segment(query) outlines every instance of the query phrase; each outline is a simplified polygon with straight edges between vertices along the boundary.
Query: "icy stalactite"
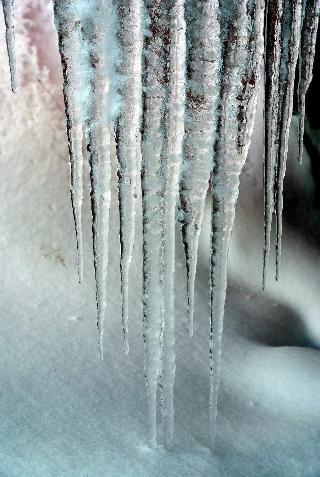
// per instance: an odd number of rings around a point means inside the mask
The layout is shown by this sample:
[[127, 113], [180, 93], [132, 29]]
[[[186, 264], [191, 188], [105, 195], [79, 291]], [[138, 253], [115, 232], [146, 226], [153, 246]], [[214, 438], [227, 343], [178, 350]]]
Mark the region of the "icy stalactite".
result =
[[161, 355], [160, 348], [162, 295], [160, 283], [163, 218], [163, 195], [164, 181], [161, 161], [164, 144], [164, 117], [168, 80], [168, 69], [167, 60], [170, 36], [170, 23], [168, 17], [168, 3], [161, 0], [149, 0], [144, 3], [149, 19], [148, 29], [144, 44], [143, 75], [143, 112], [142, 135], [142, 172], [141, 176], [143, 223], [143, 290], [144, 320], [143, 329], [145, 356], [145, 377], [148, 397], [150, 442], [151, 448], [156, 446], [157, 414], [157, 392]]
[[184, 149], [184, 161], [181, 172], [180, 191], [180, 200], [181, 206], [180, 219], [182, 226], [182, 236], [185, 250], [187, 273], [188, 327], [189, 336], [193, 335], [194, 286], [196, 271], [198, 246], [211, 170], [213, 166], [213, 152], [214, 135], [216, 128], [216, 112], [219, 89], [219, 72], [221, 56], [220, 49], [220, 31], [218, 19], [219, 6], [218, 1], [205, 0], [201, 2], [194, 0], [187, 3], [186, 19], [187, 23], [186, 96]]
[[217, 135], [215, 147], [214, 166], [211, 182], [212, 188], [212, 217], [210, 271], [210, 417], [211, 444], [214, 448], [216, 433], [216, 424], [221, 354], [224, 308], [225, 304], [227, 281], [227, 265], [229, 245], [234, 221], [235, 209], [239, 191], [239, 176], [247, 156], [253, 129], [263, 49], [264, 1], [255, 0], [235, 4], [232, 17], [227, 19], [224, 27], [226, 31], [222, 53], [222, 72]]
[[281, 255], [282, 220], [283, 200], [283, 187], [288, 149], [289, 133], [292, 115], [295, 77], [296, 68], [298, 57], [300, 41], [302, 10], [302, 0], [285, 1], [283, 27], [281, 47], [280, 80], [279, 78], [280, 104], [278, 122], [279, 144], [276, 159], [276, 173], [274, 190], [275, 198], [276, 224], [276, 278], [278, 281]]
[[108, 75], [106, 74], [107, 68], [105, 63], [106, 57], [104, 50], [106, 39], [104, 35], [104, 22], [98, 18], [103, 19], [104, 15], [99, 4], [97, 4], [88, 18], [83, 28], [84, 41], [88, 42], [89, 52], [89, 59], [88, 68], [90, 72], [90, 101], [88, 117], [86, 125], [87, 146], [90, 164], [91, 199], [94, 261], [96, 286], [97, 320], [99, 335], [100, 358], [103, 359], [103, 346], [102, 341], [107, 295], [106, 283], [108, 259], [109, 212], [111, 200], [111, 150], [110, 146], [111, 140], [110, 125], [108, 120], [109, 108], [109, 97], [108, 93], [110, 87]]
[[[160, 390], [164, 445], [170, 448], [173, 434], [173, 393], [175, 372], [174, 303], [175, 221], [176, 198], [180, 197], [179, 215], [186, 258], [187, 278], [188, 332], [193, 334], [194, 290], [198, 244], [209, 181], [211, 176], [212, 219], [210, 265], [210, 423], [212, 446], [215, 439], [224, 308], [226, 293], [228, 252], [239, 188], [239, 176], [247, 156], [253, 128], [264, 43], [265, 39], [265, 118], [264, 211], [265, 219], [263, 284], [265, 280], [270, 246], [271, 222], [275, 211], [277, 220], [277, 276], [280, 261], [282, 197], [292, 106], [294, 79], [300, 41], [301, 51], [299, 93], [300, 133], [300, 158], [302, 147], [305, 93], [310, 85], [319, 12], [319, 0], [303, 2], [305, 14], [302, 22], [302, 0], [219, 0], [135, 0], [112, 2], [105, 0], [55, 0], [55, 13], [64, 77], [64, 89], [71, 171], [71, 194], [78, 242], [80, 278], [82, 274], [81, 231], [82, 176], [82, 143], [84, 130], [90, 167], [94, 259], [100, 352], [102, 358], [102, 336], [107, 297], [106, 283], [108, 256], [109, 213], [111, 197], [111, 131], [115, 122], [116, 127], [120, 221], [122, 304], [122, 322], [127, 352], [129, 268], [133, 251], [138, 175], [141, 171], [143, 239], [143, 333], [145, 357], [145, 374], [149, 411], [150, 445], [157, 445], [157, 395]], [[13, 3], [3, 1], [4, 11], [9, 13]], [[140, 165], [140, 145], [143, 160]], [[264, 18], [266, 29], [263, 36]]]
[[263, 289], [265, 288], [266, 280], [266, 276], [270, 251], [270, 239], [273, 213], [274, 211], [274, 185], [276, 156], [278, 148], [278, 129], [279, 97], [279, 75], [281, 55], [281, 39], [283, 15], [283, 6], [284, 0], [269, 0], [266, 13], [265, 64], [265, 146], [264, 169], [264, 243], [263, 266]]
[[122, 105], [117, 127], [116, 137], [117, 143], [118, 176], [120, 225], [120, 241], [121, 253], [120, 262], [122, 305], [122, 321], [125, 351], [129, 352], [128, 335], [128, 304], [129, 282], [129, 270], [133, 252], [135, 228], [137, 185], [137, 178], [140, 171], [140, 131], [141, 99], [142, 92], [141, 81], [142, 27], [142, 4], [140, 0], [122, 0], [117, 3], [119, 21], [118, 26], [118, 34], [122, 60], [118, 70], [122, 79], [119, 90]]
[[162, 172], [164, 177], [163, 204], [162, 243], [161, 272], [161, 280], [163, 297], [162, 320], [162, 346], [161, 369], [162, 407], [163, 431], [163, 438], [165, 447], [170, 447], [172, 443], [174, 424], [173, 393], [175, 372], [174, 301], [175, 242], [176, 204], [178, 196], [179, 178], [179, 172], [182, 150], [182, 145], [184, 130], [185, 69], [185, 35], [184, 0], [173, 1], [169, 14], [170, 24], [170, 31], [169, 36], [170, 48], [168, 60], [169, 64], [169, 79], [164, 121], [165, 129], [165, 138], [162, 156]]
[[70, 174], [70, 186], [71, 200], [76, 234], [78, 261], [78, 271], [79, 283], [82, 283], [83, 271], [82, 230], [81, 224], [83, 192], [83, 157], [82, 153], [83, 131], [83, 118], [84, 114], [79, 94], [77, 91], [82, 82], [79, 52], [81, 48], [81, 37], [79, 21], [79, 17], [75, 8], [70, 8], [70, 4], [58, 1], [55, 1], [55, 17], [59, 40], [59, 47], [63, 72], [63, 92], [64, 98], [69, 152]]
[[15, 51], [15, 38], [14, 15], [14, 0], [2, 0], [2, 4], [5, 24], [6, 30], [6, 37], [7, 51], [9, 63], [11, 82], [11, 86], [12, 92], [16, 92], [17, 90], [16, 60]]
[[99, 337], [100, 358], [103, 358], [102, 340], [107, 296], [106, 284], [108, 257], [109, 212], [111, 200], [111, 130], [118, 106], [118, 98], [114, 86], [117, 81], [115, 73], [115, 58], [118, 53], [114, 31], [115, 13], [112, 5], [105, 1], [91, 0], [65, 0], [55, 2], [55, 20], [60, 40], [60, 47], [64, 76], [64, 90], [71, 168], [71, 193], [78, 241], [79, 263], [79, 273], [80, 279], [82, 274], [81, 225], [82, 179], [82, 150], [83, 130], [86, 143], [90, 167], [91, 200], [94, 262], [96, 286], [97, 318]]
[[302, 162], [303, 154], [303, 140], [304, 132], [305, 110], [305, 98], [312, 79], [312, 74], [319, 21], [320, 7], [320, 0], [308, 0], [305, 5], [304, 16], [301, 35], [299, 66], [298, 104], [299, 124], [299, 154], [298, 158], [300, 163]]

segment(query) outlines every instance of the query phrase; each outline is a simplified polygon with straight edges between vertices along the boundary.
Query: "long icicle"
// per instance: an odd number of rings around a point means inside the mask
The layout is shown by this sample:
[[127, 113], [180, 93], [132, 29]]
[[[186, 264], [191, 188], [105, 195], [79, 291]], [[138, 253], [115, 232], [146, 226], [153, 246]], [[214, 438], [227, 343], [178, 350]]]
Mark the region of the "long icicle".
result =
[[83, 177], [83, 155], [82, 151], [83, 135], [83, 121], [85, 114], [82, 107], [80, 95], [77, 91], [81, 85], [83, 80], [80, 73], [80, 60], [81, 40], [79, 28], [79, 18], [75, 7], [71, 8], [69, 3], [56, 0], [54, 6], [55, 21], [59, 39], [59, 46], [63, 75], [63, 92], [65, 107], [70, 169], [70, 189], [72, 208], [76, 235], [77, 249], [77, 258], [79, 283], [81, 283], [83, 278], [82, 223]]
[[161, 372], [163, 433], [164, 447], [169, 448], [172, 444], [174, 425], [174, 417], [173, 396], [175, 372], [174, 301], [175, 242], [176, 204], [178, 195], [179, 175], [179, 170], [182, 152], [182, 145], [184, 130], [185, 69], [185, 35], [184, 0], [172, 0], [170, 15], [170, 41], [169, 64], [169, 88], [165, 116], [165, 144], [162, 156], [162, 168], [165, 179], [164, 194], [164, 214], [162, 236], [162, 264], [161, 277], [164, 301], [162, 323], [162, 367]]
[[298, 157], [299, 163], [302, 163], [303, 155], [303, 141], [304, 133], [305, 111], [305, 102], [306, 94], [311, 83], [316, 44], [320, 10], [320, 0], [307, 0], [305, 7], [304, 18], [301, 35], [301, 39], [299, 65], [298, 105], [299, 125], [299, 152]]
[[122, 323], [124, 338], [124, 352], [129, 353], [128, 332], [128, 304], [129, 282], [129, 270], [133, 252], [135, 228], [137, 185], [137, 175], [140, 171], [140, 134], [141, 96], [142, 92], [141, 81], [142, 29], [141, 21], [142, 17], [142, 5], [140, 0], [122, 0], [117, 3], [119, 21], [118, 28], [118, 35], [121, 52], [121, 62], [119, 68], [119, 72], [122, 78], [120, 93], [122, 107], [117, 127], [118, 192], [120, 221], [120, 263], [122, 306]]
[[216, 123], [216, 112], [218, 96], [218, 83], [221, 54], [220, 49], [220, 35], [218, 19], [219, 1], [205, 0], [201, 1], [193, 0], [188, 3], [188, 8], [186, 12], [187, 30], [187, 61], [186, 68], [187, 74], [185, 124], [184, 149], [184, 160], [181, 173], [180, 190], [180, 201], [181, 205], [180, 220], [182, 227], [182, 236], [186, 258], [187, 276], [188, 330], [190, 337], [193, 333], [194, 288], [197, 260], [198, 243], [204, 214], [205, 203], [212, 166], [212, 153]]
[[167, 0], [145, 0], [145, 8], [149, 19], [148, 32], [145, 38], [144, 47], [143, 76], [143, 111], [142, 134], [142, 172], [141, 176], [142, 192], [143, 226], [143, 330], [145, 357], [145, 375], [149, 412], [149, 439], [151, 447], [156, 447], [157, 421], [156, 417], [157, 409], [157, 391], [160, 368], [161, 315], [162, 295], [160, 280], [161, 266], [161, 248], [163, 221], [163, 193], [164, 183], [161, 165], [162, 152], [164, 145], [164, 116], [168, 76], [167, 58], [169, 43], [169, 36]]
[[106, 301], [107, 296], [106, 285], [108, 258], [109, 212], [111, 200], [111, 163], [109, 111], [108, 112], [110, 80], [107, 75], [107, 68], [105, 62], [106, 57], [104, 49], [106, 45], [104, 18], [109, 7], [103, 2], [96, 2], [91, 8], [87, 19], [82, 28], [84, 40], [89, 48], [89, 61], [87, 66], [90, 72], [90, 103], [88, 119], [86, 125], [87, 145], [90, 163], [91, 198], [92, 216], [93, 246], [96, 287], [97, 323], [99, 334], [99, 342], [100, 358], [103, 359], [103, 326], [105, 317]]
[[219, 111], [218, 134], [215, 149], [215, 164], [212, 176], [212, 217], [210, 271], [210, 387], [210, 423], [211, 445], [214, 449], [216, 434], [216, 424], [220, 371], [223, 321], [227, 281], [227, 263], [229, 246], [234, 220], [235, 208], [239, 190], [239, 178], [242, 167], [246, 159], [253, 129], [263, 49], [264, 0], [249, 0], [237, 5], [233, 17], [229, 20], [228, 33], [224, 43], [220, 106]]
[[2, 4], [5, 24], [6, 30], [6, 38], [7, 52], [9, 63], [10, 74], [11, 82], [11, 88], [14, 93], [17, 91], [17, 82], [16, 67], [15, 44], [15, 38], [14, 15], [14, 0], [2, 0]]
[[279, 98], [279, 77], [281, 53], [281, 38], [283, 15], [283, 4], [284, 0], [269, 0], [266, 15], [265, 50], [265, 143], [264, 166], [264, 238], [263, 267], [262, 288], [265, 289], [268, 264], [270, 252], [270, 240], [273, 214], [274, 210], [274, 191], [275, 169], [276, 157], [278, 145], [278, 122]]
[[280, 100], [279, 121], [279, 147], [277, 152], [276, 171], [275, 189], [276, 229], [276, 280], [279, 279], [281, 252], [282, 222], [283, 198], [283, 187], [288, 149], [288, 144], [293, 105], [293, 98], [296, 68], [299, 49], [302, 12], [302, 0], [285, 0], [283, 35], [282, 36], [282, 48], [280, 70], [280, 89], [282, 92]]

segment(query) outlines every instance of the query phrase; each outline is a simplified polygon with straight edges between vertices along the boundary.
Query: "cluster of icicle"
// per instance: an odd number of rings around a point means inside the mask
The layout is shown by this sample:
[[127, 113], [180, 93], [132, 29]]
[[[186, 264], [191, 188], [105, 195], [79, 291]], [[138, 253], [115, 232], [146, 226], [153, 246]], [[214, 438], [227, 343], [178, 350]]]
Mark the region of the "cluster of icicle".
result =
[[[143, 333], [145, 353], [145, 373], [149, 410], [150, 446], [157, 445], [157, 394], [160, 393], [164, 446], [172, 445], [174, 422], [173, 395], [175, 370], [174, 305], [175, 233], [177, 201], [186, 260], [188, 332], [193, 334], [194, 290], [198, 246], [208, 189], [211, 197], [210, 308], [209, 345], [210, 373], [210, 424], [212, 447], [215, 439], [223, 322], [227, 280], [227, 258], [239, 188], [239, 176], [247, 156], [253, 129], [260, 76], [265, 62], [265, 238], [263, 282], [264, 286], [270, 246], [270, 236], [273, 213], [276, 217], [277, 277], [281, 251], [283, 186], [293, 101], [295, 73], [300, 50], [298, 96], [300, 122], [299, 155], [302, 159], [305, 95], [311, 80], [320, 5], [319, 0], [121, 0], [54, 0], [54, 9], [64, 80], [63, 86], [70, 160], [70, 187], [77, 242], [79, 282], [82, 280], [82, 241], [81, 224], [83, 155], [88, 158], [90, 166], [93, 246], [100, 353], [102, 359], [102, 336], [107, 297], [108, 233], [111, 190], [111, 151], [112, 135], [116, 138], [121, 257], [122, 323], [126, 353], [128, 350], [128, 313], [129, 271], [134, 243], [137, 188], [141, 178], [143, 221]], [[13, 46], [13, 0], [2, 0], [7, 30], [7, 41], [13, 91], [16, 85]]]
[[297, 88], [299, 124], [299, 162], [302, 162], [305, 108], [305, 96], [312, 79], [312, 73], [319, 19], [320, 0], [268, 0], [266, 7], [265, 86], [265, 147], [264, 188], [265, 192], [264, 211], [264, 224], [265, 228], [264, 243], [263, 288], [265, 288], [266, 274], [270, 249], [270, 238], [273, 213], [276, 220], [276, 277], [278, 281], [281, 253], [282, 220], [283, 200], [283, 188], [288, 148], [289, 130], [292, 117], [294, 89], [297, 64], [298, 63], [299, 82]]

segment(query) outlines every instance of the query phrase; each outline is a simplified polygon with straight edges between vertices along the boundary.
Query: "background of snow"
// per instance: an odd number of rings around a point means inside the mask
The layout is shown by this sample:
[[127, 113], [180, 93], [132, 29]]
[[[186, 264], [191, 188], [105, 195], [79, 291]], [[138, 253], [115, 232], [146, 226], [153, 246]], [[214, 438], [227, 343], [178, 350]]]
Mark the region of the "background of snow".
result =
[[[3, 23], [1, 18], [0, 67], [0, 159], [1, 163], [0, 186], [1, 213], [0, 217], [1, 321], [0, 344], [0, 477], [63, 477], [148, 476], [317, 477], [320, 473], [319, 350], [320, 335], [319, 314], [320, 258], [316, 243], [319, 230], [316, 211], [312, 209], [313, 186], [307, 157], [302, 168], [296, 165], [296, 130], [291, 135], [285, 204], [285, 222], [281, 279], [278, 284], [269, 283], [266, 294], [260, 293], [263, 231], [261, 125], [258, 120], [248, 163], [242, 176], [241, 190], [232, 248], [223, 345], [222, 378], [219, 402], [217, 451], [215, 456], [209, 452], [208, 413], [208, 248], [204, 235], [201, 243], [196, 289], [195, 334], [190, 340], [185, 329], [185, 274], [182, 249], [178, 246], [176, 279], [177, 371], [175, 390], [176, 431], [174, 451], [149, 450], [147, 446], [147, 407], [143, 373], [141, 285], [141, 231], [139, 227], [131, 273], [134, 285], [131, 294], [129, 331], [130, 355], [124, 356], [120, 314], [118, 216], [114, 176], [111, 215], [111, 249], [109, 265], [109, 297], [105, 327], [105, 360], [98, 360], [94, 282], [88, 190], [85, 191], [84, 229], [85, 279], [81, 287], [77, 284], [75, 240], [68, 188], [68, 162], [63, 113], [60, 107], [60, 74], [55, 34], [52, 22], [51, 3], [37, 1], [29, 19], [36, 13], [40, 25], [30, 29], [37, 50], [27, 48], [23, 28], [17, 35], [21, 90], [15, 97], [10, 93], [9, 74], [6, 62]], [[50, 69], [48, 75], [39, 68], [45, 65]], [[25, 14], [26, 4], [17, 15]]]

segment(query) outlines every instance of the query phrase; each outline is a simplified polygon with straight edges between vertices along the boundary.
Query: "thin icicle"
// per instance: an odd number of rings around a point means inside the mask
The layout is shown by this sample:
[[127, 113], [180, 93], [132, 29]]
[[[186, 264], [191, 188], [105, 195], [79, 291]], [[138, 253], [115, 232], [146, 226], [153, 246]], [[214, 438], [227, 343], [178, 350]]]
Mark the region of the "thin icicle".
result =
[[118, 185], [119, 190], [120, 234], [121, 255], [120, 260], [121, 287], [122, 299], [122, 322], [125, 353], [129, 352], [128, 335], [128, 308], [129, 270], [133, 252], [135, 228], [137, 185], [137, 175], [140, 171], [140, 132], [141, 96], [142, 92], [141, 83], [142, 26], [142, 7], [141, 0], [122, 0], [117, 3], [119, 23], [118, 28], [118, 34], [122, 57], [119, 72], [123, 79], [119, 93], [122, 99], [122, 108], [118, 122], [117, 133]]
[[299, 64], [299, 74], [298, 97], [299, 132], [299, 152], [298, 159], [300, 163], [302, 163], [303, 155], [303, 142], [304, 132], [305, 110], [305, 98], [312, 79], [312, 74], [315, 52], [320, 10], [320, 0], [307, 0], [305, 7], [304, 18], [301, 35], [300, 55]]
[[272, 223], [272, 218], [274, 210], [274, 186], [276, 157], [278, 146], [278, 116], [280, 99], [279, 94], [279, 77], [281, 54], [281, 38], [283, 15], [283, 4], [284, 0], [269, 0], [266, 15], [266, 34], [265, 43], [266, 47], [265, 56], [265, 145], [264, 168], [264, 238], [263, 269], [262, 288], [265, 289], [267, 270], [270, 252], [270, 239]]
[[94, 263], [96, 286], [97, 320], [99, 339], [100, 358], [103, 359], [103, 348], [102, 343], [107, 294], [106, 287], [108, 256], [109, 213], [111, 198], [111, 163], [109, 112], [109, 96], [110, 80], [107, 75], [105, 48], [106, 39], [104, 34], [105, 30], [103, 19], [106, 13], [107, 6], [102, 3], [98, 2], [91, 9], [88, 17], [82, 26], [83, 36], [89, 50], [89, 62], [87, 66], [90, 72], [90, 99], [89, 114], [86, 126], [87, 143], [90, 165], [91, 196]]
[[2, 0], [2, 4], [5, 24], [6, 30], [6, 39], [7, 51], [9, 63], [11, 82], [11, 88], [14, 93], [17, 91], [16, 63], [15, 48], [14, 10], [14, 0]]
[[282, 221], [283, 199], [283, 187], [288, 149], [288, 144], [293, 105], [293, 99], [295, 76], [300, 40], [302, 9], [302, 0], [286, 0], [285, 2], [283, 31], [281, 49], [280, 80], [280, 89], [281, 93], [280, 98], [279, 123], [279, 147], [277, 153], [275, 189], [276, 229], [276, 280], [278, 280], [281, 254]]
[[71, 8], [67, 3], [56, 0], [54, 5], [55, 21], [59, 39], [59, 47], [63, 72], [63, 90], [65, 109], [69, 152], [70, 174], [70, 186], [71, 200], [76, 234], [78, 271], [79, 283], [82, 283], [83, 273], [82, 230], [82, 225], [83, 175], [83, 157], [82, 153], [83, 131], [83, 117], [82, 104], [77, 91], [82, 81], [80, 73], [80, 58], [81, 40], [79, 28], [79, 18], [75, 8]]
[[159, 0], [145, 0], [145, 6], [149, 19], [148, 30], [144, 44], [143, 81], [143, 113], [142, 136], [142, 178], [143, 240], [143, 294], [144, 316], [143, 329], [145, 356], [145, 374], [149, 411], [149, 422], [150, 444], [152, 448], [156, 446], [157, 421], [156, 417], [157, 405], [157, 389], [160, 370], [160, 347], [162, 295], [160, 283], [161, 261], [161, 247], [163, 223], [163, 193], [164, 183], [161, 165], [162, 150], [164, 145], [164, 116], [166, 95], [168, 80], [168, 70], [167, 59], [170, 33], [168, 17], [167, 1]]
[[217, 105], [220, 62], [220, 42], [218, 17], [219, 1], [205, 0], [201, 1], [193, 0], [188, 3], [186, 15], [187, 25], [187, 62], [186, 67], [187, 75], [184, 150], [184, 162], [181, 173], [180, 192], [182, 235], [185, 250], [187, 273], [188, 327], [189, 336], [193, 335], [194, 286], [196, 271], [198, 244], [203, 218], [206, 197], [212, 165], [212, 154], [216, 124], [216, 109]]
[[246, 62], [243, 68], [243, 72], [241, 80], [241, 88], [237, 97], [237, 125], [238, 133], [237, 137], [238, 149], [238, 153], [242, 158], [243, 163], [246, 160], [251, 142], [251, 138], [253, 131], [257, 102], [257, 95], [259, 87], [260, 71], [263, 55], [263, 39], [264, 17], [265, 8], [264, 5], [264, 0], [249, 0], [247, 12], [247, 26], [248, 30], [246, 38], [247, 41], [245, 45], [246, 51]]
[[236, 5], [232, 18], [228, 20], [227, 34], [224, 45], [218, 129], [218, 134], [215, 147], [215, 164], [212, 177], [212, 214], [210, 286], [210, 420], [211, 444], [214, 448], [216, 433], [216, 424], [220, 369], [224, 308], [225, 304], [227, 280], [227, 263], [229, 246], [234, 220], [235, 208], [239, 190], [239, 178], [242, 167], [247, 157], [253, 126], [256, 107], [260, 71], [263, 51], [264, 0], [249, 0]]
[[164, 216], [162, 234], [162, 265], [161, 276], [163, 296], [162, 338], [162, 366], [161, 373], [163, 433], [164, 447], [169, 448], [172, 444], [174, 425], [174, 417], [173, 396], [175, 372], [174, 301], [175, 242], [176, 204], [178, 195], [179, 175], [179, 169], [181, 158], [184, 127], [185, 67], [185, 35], [184, 0], [172, 1], [170, 16], [170, 37], [168, 98], [166, 103], [165, 122], [165, 143], [162, 155], [162, 171], [165, 179], [164, 192]]

